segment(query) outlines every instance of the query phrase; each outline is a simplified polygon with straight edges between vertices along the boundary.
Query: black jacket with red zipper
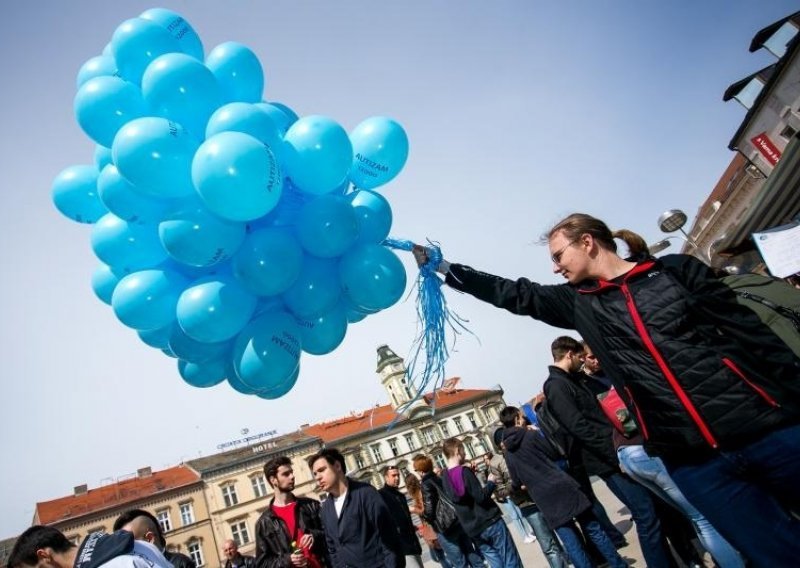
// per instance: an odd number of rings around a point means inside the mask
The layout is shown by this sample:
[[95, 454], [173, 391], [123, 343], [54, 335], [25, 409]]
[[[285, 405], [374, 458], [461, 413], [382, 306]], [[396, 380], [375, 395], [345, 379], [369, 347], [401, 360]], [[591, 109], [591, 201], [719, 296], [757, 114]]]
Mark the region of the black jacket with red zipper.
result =
[[452, 264], [445, 280], [450, 286], [513, 313], [530, 316], [556, 327], [577, 330], [597, 355], [619, 392], [627, 397], [636, 414], [648, 452], [678, 463], [706, 459], [718, 449], [735, 449], [777, 429], [800, 422], [800, 361], [749, 309], [738, 304], [733, 291], [714, 277], [707, 265], [688, 255], [667, 255], [659, 259], [641, 258], [633, 269], [614, 282], [585, 281], [580, 284], [540, 285], [523, 278], [515, 281], [480, 272], [464, 265]]

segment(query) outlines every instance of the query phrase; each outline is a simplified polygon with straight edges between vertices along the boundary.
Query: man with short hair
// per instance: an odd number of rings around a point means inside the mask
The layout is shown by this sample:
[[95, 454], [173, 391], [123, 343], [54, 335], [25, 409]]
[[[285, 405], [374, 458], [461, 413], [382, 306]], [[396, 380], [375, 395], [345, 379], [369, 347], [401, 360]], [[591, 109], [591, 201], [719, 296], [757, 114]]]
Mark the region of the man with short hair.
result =
[[419, 568], [423, 568], [422, 556], [422, 549], [411, 516], [407, 498], [398, 489], [400, 482], [400, 473], [397, 465], [388, 465], [383, 468], [384, 485], [379, 492], [397, 525], [400, 542], [407, 566], [415, 566]]
[[313, 475], [321, 490], [328, 492], [329, 496], [321, 506], [321, 515], [329, 554], [334, 568], [343, 568], [350, 566], [361, 568], [405, 568], [405, 559], [399, 539], [397, 526], [378, 491], [370, 485], [346, 477], [346, 465], [342, 454], [334, 448], [325, 448], [307, 459]]
[[255, 560], [253, 556], [243, 555], [238, 552], [238, 545], [233, 539], [227, 539], [223, 545], [223, 552], [226, 558], [224, 568], [255, 568]]
[[484, 558], [492, 568], [521, 568], [522, 563], [512, 537], [503, 520], [501, 511], [492, 498], [492, 494], [496, 487], [494, 474], [488, 473], [486, 485], [482, 487], [478, 479], [472, 470], [464, 465], [466, 458], [463, 442], [456, 438], [448, 438], [443, 443], [443, 452], [447, 462], [447, 470], [441, 475], [444, 495], [454, 504], [457, 516], [466, 534], [474, 540]]
[[151, 543], [161, 551], [165, 559], [176, 568], [196, 568], [195, 562], [189, 557], [181, 553], [166, 550], [166, 539], [156, 517], [147, 511], [139, 509], [131, 509], [120, 515], [114, 522], [113, 531], [126, 530], [133, 533], [135, 539]]
[[294, 496], [295, 478], [291, 459], [285, 455], [271, 458], [264, 466], [265, 478], [274, 491], [274, 495], [268, 506], [256, 523], [256, 564], [258, 568], [273, 568], [296, 567], [321, 568], [328, 565], [324, 531], [320, 516], [320, 504], [317, 500]]

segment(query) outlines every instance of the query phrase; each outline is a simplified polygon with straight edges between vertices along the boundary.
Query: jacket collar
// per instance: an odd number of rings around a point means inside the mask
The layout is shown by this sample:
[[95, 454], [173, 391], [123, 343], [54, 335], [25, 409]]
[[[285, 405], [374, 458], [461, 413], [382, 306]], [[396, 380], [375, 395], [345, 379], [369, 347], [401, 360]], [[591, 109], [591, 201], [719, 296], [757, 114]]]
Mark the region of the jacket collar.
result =
[[[632, 269], [623, 275], [621, 284], [625, 284], [629, 281], [643, 274], [660, 265], [658, 261], [651, 257], [635, 257], [627, 260], [637, 261], [637, 264]], [[584, 294], [590, 294], [602, 292], [612, 289], [618, 289], [621, 285], [613, 282], [600, 279], [602, 280], [594, 280], [586, 281], [578, 285], [578, 292]]]

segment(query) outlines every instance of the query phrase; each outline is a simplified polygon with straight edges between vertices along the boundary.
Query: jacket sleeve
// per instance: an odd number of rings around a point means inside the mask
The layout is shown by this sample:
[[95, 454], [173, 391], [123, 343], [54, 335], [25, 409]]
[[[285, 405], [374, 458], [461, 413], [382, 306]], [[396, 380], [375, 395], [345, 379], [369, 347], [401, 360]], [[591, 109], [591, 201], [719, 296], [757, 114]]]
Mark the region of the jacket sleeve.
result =
[[514, 464], [514, 459], [506, 457], [505, 462], [512, 489], [518, 490], [523, 486], [519, 478], [516, 468]]
[[[330, 535], [331, 531], [338, 530], [335, 521], [335, 511], [330, 511], [334, 517], [334, 526], [329, 528], [326, 524], [331, 515], [326, 515], [325, 508], [327, 504], [322, 504], [320, 508], [320, 519], [324, 529], [326, 546], [331, 565], [331, 566], [336, 567], [340, 566], [337, 554], [337, 550], [335, 541]], [[332, 497], [328, 497], [328, 499], [332, 499]]]
[[313, 499], [308, 499], [303, 502], [306, 509], [304, 532], [312, 535], [314, 539], [314, 544], [312, 547], [312, 551], [319, 556], [325, 557], [327, 556], [325, 532], [321, 522], [321, 506], [319, 502]]
[[518, 315], [526, 315], [556, 327], [574, 329], [574, 304], [577, 293], [573, 287], [567, 284], [559, 285], [541, 285], [524, 278], [511, 280], [475, 270], [470, 267], [458, 264], [451, 264], [445, 280], [450, 287], [469, 294], [483, 301]]
[[491, 497], [496, 488], [496, 483], [489, 481], [482, 487], [477, 477], [470, 468], [462, 468], [465, 484], [465, 489], [476, 503], [481, 503], [491, 500]]
[[283, 568], [291, 566], [290, 555], [273, 550], [270, 545], [267, 534], [266, 520], [263, 516], [257, 521], [256, 528], [256, 545], [255, 568]]
[[421, 486], [423, 505], [423, 510], [422, 515], [423, 519], [429, 523], [434, 524], [435, 522], [435, 508], [437, 501], [438, 495], [431, 482], [425, 483], [424, 481]]
[[396, 523], [392, 517], [383, 499], [377, 491], [371, 492], [364, 496], [370, 501], [367, 509], [371, 512], [371, 517], [369, 525], [377, 528], [384, 557], [384, 566], [387, 568], [395, 568], [399, 565], [397, 556], [400, 552], [399, 531]]

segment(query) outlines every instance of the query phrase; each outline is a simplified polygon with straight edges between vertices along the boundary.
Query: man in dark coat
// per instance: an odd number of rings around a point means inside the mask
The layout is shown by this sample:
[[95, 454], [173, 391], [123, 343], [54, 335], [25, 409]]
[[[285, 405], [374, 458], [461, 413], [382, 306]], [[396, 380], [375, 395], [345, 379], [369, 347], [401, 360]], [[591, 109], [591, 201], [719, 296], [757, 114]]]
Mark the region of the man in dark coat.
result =
[[233, 539], [227, 539], [223, 545], [223, 552], [226, 558], [224, 568], [255, 568], [255, 558], [252, 556], [239, 554], [238, 545]]
[[423, 568], [421, 546], [411, 516], [407, 499], [398, 489], [400, 482], [400, 472], [396, 466], [390, 465], [383, 468], [384, 485], [379, 491], [392, 517], [398, 525], [399, 536], [403, 553], [406, 558], [406, 565]]

